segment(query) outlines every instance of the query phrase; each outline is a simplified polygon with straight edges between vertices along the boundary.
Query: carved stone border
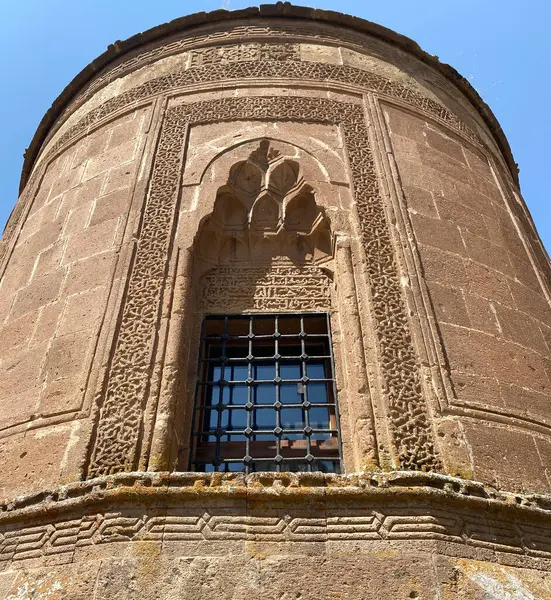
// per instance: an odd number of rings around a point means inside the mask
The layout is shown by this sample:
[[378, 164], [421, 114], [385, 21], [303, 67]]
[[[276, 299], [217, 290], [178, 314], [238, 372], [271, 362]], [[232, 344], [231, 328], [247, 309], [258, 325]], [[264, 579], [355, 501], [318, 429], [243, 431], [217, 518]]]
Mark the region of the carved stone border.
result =
[[477, 549], [476, 559], [513, 565], [551, 571], [551, 497], [501, 492], [480, 483], [434, 474], [400, 472], [342, 476], [313, 473], [294, 474], [260, 473], [247, 476], [243, 474], [166, 473], [131, 473], [99, 478], [0, 503], [0, 569], [6, 569], [28, 559], [71, 562], [76, 552], [81, 552], [79, 560], [86, 560], [86, 550], [116, 542], [154, 542], [170, 550], [172, 544], [207, 542], [307, 542], [321, 544], [334, 541], [353, 541], [366, 547], [378, 542], [392, 542], [395, 551], [401, 541], [431, 541], [426, 550], [438, 554], [470, 557]]
[[[40, 160], [40, 164], [44, 164], [64, 147], [114, 113], [126, 108], [132, 104], [185, 86], [251, 78], [257, 80], [264, 78], [293, 79], [351, 84], [360, 88], [398, 98], [424, 111], [467, 136], [474, 143], [485, 146], [476, 134], [454, 114], [442, 105], [407, 86], [398, 83], [374, 73], [349, 66], [291, 60], [285, 61], [261, 60], [263, 61], [238, 62], [226, 65], [210, 65], [204, 68], [192, 68], [154, 79], [112, 98], [88, 113], [64, 133], [59, 138], [48, 150], [46, 155]], [[17, 204], [0, 241], [0, 259], [22, 223], [23, 210], [34, 197], [34, 188], [35, 176], [38, 166], [34, 172]]]
[[387, 399], [395, 447], [401, 469], [436, 470], [441, 467], [434, 448], [433, 434], [421, 388], [419, 365], [411, 340], [408, 317], [368, 137], [363, 108], [359, 105], [319, 99], [294, 97], [250, 97], [238, 99], [231, 98], [180, 105], [167, 110], [154, 166], [149, 196], [128, 289], [121, 315], [120, 329], [109, 371], [106, 391], [93, 438], [88, 477], [135, 469], [158, 320], [177, 204], [181, 159], [186, 129], [191, 124], [249, 119], [262, 119], [339, 124], [343, 128], [351, 170], [371, 293], [371, 308], [376, 329], [384, 393]]
[[208, 83], [222, 82], [227, 80], [272, 78], [279, 79], [297, 79], [303, 81], [318, 81], [351, 84], [370, 91], [386, 94], [403, 100], [416, 107], [428, 112], [464, 134], [479, 145], [483, 145], [477, 134], [455, 115], [441, 104], [409, 87], [372, 72], [349, 66], [291, 60], [263, 60], [259, 61], [243, 61], [227, 64], [218, 64], [178, 71], [146, 82], [134, 88], [112, 98], [88, 113], [77, 123], [62, 134], [49, 151], [53, 152], [109, 114], [130, 104], [156, 94], [166, 93], [185, 86]]

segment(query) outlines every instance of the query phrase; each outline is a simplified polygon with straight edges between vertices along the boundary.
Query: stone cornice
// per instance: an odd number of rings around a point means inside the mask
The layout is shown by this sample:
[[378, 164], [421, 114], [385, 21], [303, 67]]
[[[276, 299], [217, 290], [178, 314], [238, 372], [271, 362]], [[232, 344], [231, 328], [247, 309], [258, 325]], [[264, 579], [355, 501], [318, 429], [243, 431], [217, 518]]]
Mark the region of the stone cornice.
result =
[[456, 85], [469, 99], [483, 119], [499, 145], [515, 181], [518, 186], [518, 170], [508, 143], [498, 122], [491, 110], [465, 78], [460, 75], [453, 67], [442, 63], [435, 57], [425, 52], [412, 40], [380, 25], [355, 17], [331, 11], [294, 6], [289, 3], [279, 2], [275, 4], [233, 11], [219, 10], [208, 13], [202, 12], [180, 18], [138, 34], [124, 41], [118, 41], [108, 47], [106, 51], [81, 71], [71, 82], [54, 102], [43, 118], [26, 152], [22, 173], [20, 191], [24, 188], [43, 143], [50, 129], [74, 97], [98, 74], [116, 60], [135, 49], [179, 32], [189, 32], [202, 25], [238, 21], [246, 22], [252, 19], [283, 19], [304, 20], [331, 24], [379, 38], [411, 54], [440, 72]]
[[251, 498], [285, 502], [318, 502], [323, 498], [337, 497], [342, 506], [346, 506], [346, 501], [410, 505], [412, 499], [419, 505], [434, 504], [460, 507], [495, 515], [499, 513], [515, 518], [523, 516], [528, 519], [541, 518], [551, 524], [551, 496], [509, 492], [478, 482], [435, 473], [404, 471], [370, 472], [341, 475], [317, 473], [283, 473], [263, 472], [247, 475], [239, 473], [149, 472], [134, 472], [103, 476], [1, 501], [0, 506], [0, 527], [8, 523], [38, 517], [43, 520], [49, 515], [57, 515], [99, 505], [118, 506], [181, 506], [199, 498], [204, 500], [220, 498], [237, 500]]
[[305, 542], [319, 545], [348, 542], [367, 548], [376, 543], [431, 543], [437, 551], [454, 556], [471, 556], [513, 565], [522, 557], [523, 565], [551, 571], [551, 497], [508, 493], [478, 483], [436, 474], [417, 472], [380, 472], [340, 475], [278, 473], [230, 474], [135, 472], [102, 477], [4, 501], [0, 506], [0, 565], [8, 566], [29, 559], [52, 559], [56, 554], [69, 563], [80, 553], [85, 553], [112, 543], [146, 542], [164, 550], [173, 545], [211, 543], [235, 544], [238, 549], [242, 543]]

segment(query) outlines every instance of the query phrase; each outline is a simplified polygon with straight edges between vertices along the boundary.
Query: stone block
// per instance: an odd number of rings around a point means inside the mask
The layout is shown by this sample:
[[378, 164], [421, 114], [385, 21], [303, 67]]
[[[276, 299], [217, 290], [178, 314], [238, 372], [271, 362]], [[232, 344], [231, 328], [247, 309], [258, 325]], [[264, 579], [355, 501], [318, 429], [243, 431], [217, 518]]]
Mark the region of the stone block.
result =
[[90, 225], [93, 226], [120, 216], [125, 214], [129, 204], [130, 198], [130, 192], [129, 188], [122, 188], [97, 199], [94, 207], [92, 216], [90, 221]]
[[501, 349], [493, 337], [484, 333], [452, 325], [442, 324], [441, 328], [444, 340], [444, 345], [448, 358], [454, 369], [463, 372], [488, 377], [495, 377], [495, 363], [501, 359]]
[[64, 377], [52, 381], [48, 381], [40, 391], [35, 399], [36, 411], [37, 416], [44, 417], [66, 413], [72, 411], [77, 411], [81, 409], [84, 390], [84, 385], [85, 381], [84, 377], [77, 375], [73, 377]]
[[538, 293], [524, 285], [512, 280], [509, 284], [514, 300], [516, 307], [520, 310], [545, 324], [551, 323], [551, 308], [547, 300], [542, 293]]
[[106, 150], [112, 136], [112, 128], [108, 126], [99, 129], [93, 132], [83, 140], [80, 150], [81, 150], [82, 160], [76, 152], [73, 164], [82, 164], [94, 157], [99, 156]]
[[473, 260], [508, 275], [513, 275], [513, 270], [509, 260], [508, 254], [499, 246], [477, 235], [473, 234], [466, 230], [462, 235], [469, 257]]
[[471, 170], [469, 178], [472, 186], [487, 197], [499, 207], [503, 209], [505, 202], [500, 190], [497, 186], [495, 180], [486, 178]]
[[457, 225], [462, 232], [471, 232], [482, 237], [487, 236], [487, 230], [484, 221], [478, 212], [469, 207], [462, 204], [455, 199], [451, 199], [442, 195], [436, 195], [435, 200], [438, 212], [441, 219]]
[[544, 339], [540, 328], [540, 324], [525, 313], [500, 305], [496, 305], [495, 309], [497, 318], [499, 322], [503, 336], [508, 339], [542, 354], [548, 355], [548, 349]]
[[428, 246], [420, 246], [420, 252], [425, 276], [427, 280], [434, 281], [446, 286], [459, 288], [464, 290], [469, 289], [469, 279], [466, 268], [469, 263], [459, 255], [441, 251], [436, 248]]
[[437, 317], [439, 321], [469, 327], [470, 321], [462, 291], [456, 288], [447, 287], [436, 283], [431, 283], [429, 288], [432, 301]]
[[11, 355], [16, 350], [27, 346], [36, 326], [38, 318], [38, 314], [34, 313], [28, 313], [17, 319], [12, 321], [0, 328], [0, 334], [2, 341], [0, 345], [0, 361], [5, 359]]
[[447, 156], [452, 159], [465, 165], [467, 164], [462, 146], [459, 142], [444, 134], [431, 128], [426, 128], [424, 133], [427, 144], [433, 149]]
[[549, 397], [547, 392], [541, 393], [512, 384], [500, 384], [500, 393], [503, 407], [527, 418], [534, 419], [551, 425], [551, 416], [549, 412]]
[[[503, 382], [519, 385], [537, 391], [549, 393], [550, 386], [549, 375], [551, 374], [549, 360], [537, 353], [511, 342], [502, 339], [496, 347], [498, 354], [502, 357], [494, 356], [494, 368], [497, 377]], [[503, 356], [507, 356], [507, 361], [503, 361]]]
[[106, 289], [103, 287], [96, 287], [96, 288], [72, 295], [67, 298], [59, 326], [57, 330], [57, 336], [62, 336], [71, 333], [77, 332], [83, 329], [95, 330], [100, 318], [105, 309], [105, 303]]
[[115, 253], [107, 251], [79, 261], [70, 265], [63, 291], [63, 296], [68, 296], [88, 290], [101, 285], [107, 285], [112, 276], [116, 258]]
[[52, 272], [57, 270], [59, 267], [64, 248], [62, 242], [58, 241], [53, 245], [40, 252], [37, 258], [31, 277], [32, 280], [37, 279]]
[[43, 306], [57, 299], [64, 279], [65, 274], [63, 270], [58, 269], [35, 279], [27, 286], [19, 291], [11, 312], [11, 319], [13, 320], [24, 314], [36, 311]]
[[500, 387], [498, 379], [494, 377], [475, 375], [457, 371], [452, 371], [452, 378], [457, 397], [460, 403], [472, 406], [485, 407], [492, 409], [500, 408], [502, 405], [502, 400]]
[[67, 191], [77, 186], [81, 182], [84, 170], [82, 166], [79, 166], [64, 173], [54, 181], [50, 190], [49, 199], [54, 198]]
[[95, 587], [100, 561], [95, 562], [89, 561], [88, 563], [77, 565], [73, 564], [53, 565], [47, 567], [41, 566], [29, 566], [17, 571], [17, 578], [12, 584], [6, 595], [0, 596], [4, 600], [25, 600], [30, 599], [43, 600], [96, 600]]
[[47, 353], [43, 371], [43, 378], [47, 383], [65, 377], [70, 377], [75, 376], [81, 373], [85, 366], [87, 354], [95, 338], [93, 330], [82, 330], [75, 333], [71, 333], [54, 339]]
[[510, 290], [511, 280], [503, 274], [480, 263], [470, 260], [465, 263], [469, 281], [469, 285], [468, 289], [471, 294], [481, 296], [491, 301], [510, 306], [514, 306], [513, 297]]
[[118, 166], [114, 166], [107, 172], [107, 180], [103, 192], [104, 194], [108, 194], [113, 191], [123, 188], [131, 186], [135, 180], [136, 172], [136, 166], [135, 162], [128, 162], [130, 163]]
[[[18, 425], [25, 424], [32, 420], [36, 414], [36, 408], [38, 404], [41, 388], [40, 383], [36, 380], [23, 390], [17, 389], [23, 386], [14, 386], [12, 390], [8, 394], [0, 387], [0, 401], [3, 405], [0, 411], [0, 431], [9, 433], [9, 428]], [[9, 410], [4, 409], [7, 404], [9, 406]], [[28, 380], [25, 385], [29, 385]]]
[[502, 215], [496, 214], [494, 218], [487, 216], [483, 216], [483, 221], [487, 230], [486, 236], [489, 240], [515, 255], [514, 261], [519, 258], [525, 262], [529, 261], [528, 255], [520, 237], [511, 220], [508, 214]]
[[54, 244], [59, 239], [62, 229], [62, 224], [56, 220], [54, 221], [46, 221], [42, 222], [37, 232], [23, 241], [22, 242], [23, 247], [22, 251], [29, 255], [35, 255], [42, 250]]
[[384, 111], [386, 119], [390, 129], [391, 135], [397, 135], [411, 139], [424, 145], [426, 142], [425, 132], [427, 128], [426, 123], [423, 119], [401, 110], [385, 106]]
[[86, 229], [89, 223], [90, 216], [93, 206], [93, 201], [89, 201], [79, 205], [69, 211], [64, 224], [63, 233], [63, 237], [66, 238], [72, 235], [79, 235]]
[[41, 308], [37, 316], [37, 324], [31, 339], [30, 340], [30, 345], [35, 346], [51, 340], [54, 336], [57, 329], [58, 321], [64, 306], [63, 300], [59, 300]]
[[342, 64], [342, 58], [340, 52], [340, 48], [331, 46], [312, 44], [301, 44], [300, 51], [301, 60], [309, 62], [336, 64]]
[[106, 150], [99, 155], [91, 158], [87, 162], [85, 172], [83, 178], [85, 180], [91, 179], [101, 173], [106, 172], [117, 166], [121, 166], [133, 160], [137, 143], [134, 138], [117, 146]]
[[83, 233], [71, 235], [68, 239], [63, 260], [63, 264], [67, 265], [72, 263], [112, 249], [114, 242], [118, 223], [118, 219], [113, 219], [87, 228]]
[[548, 494], [550, 488], [545, 475], [545, 468], [541, 461], [533, 437], [530, 433], [508, 427], [487, 425], [480, 422], [476, 424], [468, 423], [464, 425], [467, 439], [470, 445], [474, 462], [475, 477], [479, 480], [493, 484], [500, 488], [516, 491], [532, 492], [545, 490]]
[[63, 214], [64, 219], [70, 210], [74, 210], [81, 205], [89, 203], [93, 201], [101, 195], [103, 187], [106, 181], [107, 175], [104, 172], [96, 177], [86, 180], [78, 186], [62, 195], [62, 201], [60, 210], [60, 214]]
[[468, 293], [464, 293], [464, 299], [471, 326], [474, 329], [495, 335], [501, 335], [498, 322], [496, 316], [495, 309], [491, 302], [479, 295]]
[[453, 476], [472, 479], [473, 475], [471, 461], [467, 444], [459, 422], [449, 419], [444, 419], [439, 421], [435, 425], [435, 429], [437, 437], [437, 444], [444, 462], [445, 468], [445, 472]]
[[437, 219], [433, 219], [419, 215], [412, 215], [412, 219], [415, 231], [418, 241], [422, 244], [457, 254], [462, 255], [466, 254], [465, 247], [460, 233], [458, 227], [454, 224]]
[[418, 142], [408, 137], [396, 134], [392, 134], [392, 144], [395, 153], [398, 158], [401, 161], [405, 160], [417, 163], [420, 161], [420, 155], [417, 148]]
[[439, 214], [437, 210], [435, 202], [431, 192], [416, 186], [407, 186], [404, 190], [408, 207], [416, 213], [419, 213], [425, 216], [437, 219], [439, 218]]
[[131, 113], [131, 115], [117, 121], [114, 127], [112, 128], [108, 146], [110, 150], [128, 142], [136, 140], [143, 120], [139, 114], [135, 113]]
[[434, 150], [428, 146], [419, 146], [419, 150], [421, 159], [421, 166], [437, 171], [441, 175], [447, 176], [450, 180], [461, 182], [470, 181], [470, 172], [466, 164], [453, 160], [446, 154]]
[[457, 201], [464, 205], [469, 207], [483, 218], [486, 217], [489, 219], [497, 219], [497, 208], [481, 191], [471, 184], [468, 177], [469, 170], [464, 179], [455, 179], [453, 182], [454, 191]]
[[[57, 485], [60, 481], [75, 480], [78, 476], [78, 469], [76, 465], [82, 458], [82, 441], [78, 437], [79, 422], [66, 426], [44, 427], [39, 430], [29, 432], [25, 435], [16, 435], [0, 440], [0, 494], [3, 499], [21, 494], [43, 491]], [[68, 453], [68, 446], [73, 450]]]
[[517, 256], [509, 253], [509, 259], [513, 268], [514, 279], [518, 282], [531, 289], [535, 293], [541, 295], [542, 293], [542, 286], [536, 274], [533, 264], [527, 260], [523, 260]]
[[470, 168], [475, 171], [480, 175], [492, 181], [494, 180], [493, 172], [488, 162], [487, 158], [477, 151], [472, 147], [464, 147], [464, 153]]

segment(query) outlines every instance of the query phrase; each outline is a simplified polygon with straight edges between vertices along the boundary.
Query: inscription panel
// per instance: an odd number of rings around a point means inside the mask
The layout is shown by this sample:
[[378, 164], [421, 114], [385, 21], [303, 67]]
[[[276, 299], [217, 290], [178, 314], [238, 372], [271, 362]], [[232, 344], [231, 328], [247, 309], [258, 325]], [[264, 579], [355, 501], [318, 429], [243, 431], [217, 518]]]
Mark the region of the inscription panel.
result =
[[320, 268], [312, 266], [298, 268], [290, 266], [275, 265], [264, 268], [243, 266], [218, 267], [209, 272], [202, 280], [200, 307], [205, 310], [217, 312], [228, 312], [249, 310], [272, 311], [297, 311], [328, 310], [331, 303], [331, 280]]

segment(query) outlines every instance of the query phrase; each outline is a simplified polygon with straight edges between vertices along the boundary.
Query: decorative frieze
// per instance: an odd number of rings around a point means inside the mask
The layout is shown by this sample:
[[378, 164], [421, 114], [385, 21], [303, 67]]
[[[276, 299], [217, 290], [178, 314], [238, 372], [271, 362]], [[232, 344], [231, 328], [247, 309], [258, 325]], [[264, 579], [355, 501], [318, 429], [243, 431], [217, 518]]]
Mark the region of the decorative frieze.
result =
[[[155, 474], [133, 473], [67, 486], [46, 497], [42, 495], [17, 499], [0, 510], [0, 569], [6, 569], [28, 559], [70, 559], [72, 554], [118, 542], [156, 542], [162, 546], [190, 541], [244, 542], [307, 542], [320, 544], [351, 541], [360, 544], [408, 539], [440, 541], [446, 545], [441, 548], [443, 555], [453, 544], [453, 556], [469, 556], [470, 549], [477, 548], [493, 551], [484, 558], [506, 563], [508, 554], [514, 561], [535, 559], [539, 561], [551, 559], [551, 517], [549, 513], [549, 497], [513, 495], [486, 488], [481, 484], [438, 475], [406, 473], [376, 474], [354, 477], [313, 474], [234, 475], [226, 474]], [[221, 492], [229, 505], [223, 507], [219, 504]]]
[[295, 44], [250, 43], [252, 44], [245, 44], [209, 47], [191, 51], [190, 54], [190, 68], [211, 66], [214, 65], [244, 62], [272, 61], [281, 61], [300, 60], [300, 46]]
[[180, 159], [186, 128], [191, 124], [221, 121], [267, 119], [275, 121], [292, 121], [340, 124], [344, 131], [371, 291], [371, 308], [375, 324], [381, 373], [399, 465], [402, 469], [433, 470], [441, 468], [435, 450], [433, 436], [421, 387], [419, 367], [411, 339], [408, 317], [374, 164], [362, 106], [316, 98], [278, 97], [231, 98], [178, 105], [167, 111], [157, 154], [135, 262], [123, 308], [118, 340], [109, 371], [107, 387], [96, 430], [88, 477], [132, 469], [136, 462], [153, 347], [155, 342], [163, 289], [163, 279], [167, 264], [181, 166]]

